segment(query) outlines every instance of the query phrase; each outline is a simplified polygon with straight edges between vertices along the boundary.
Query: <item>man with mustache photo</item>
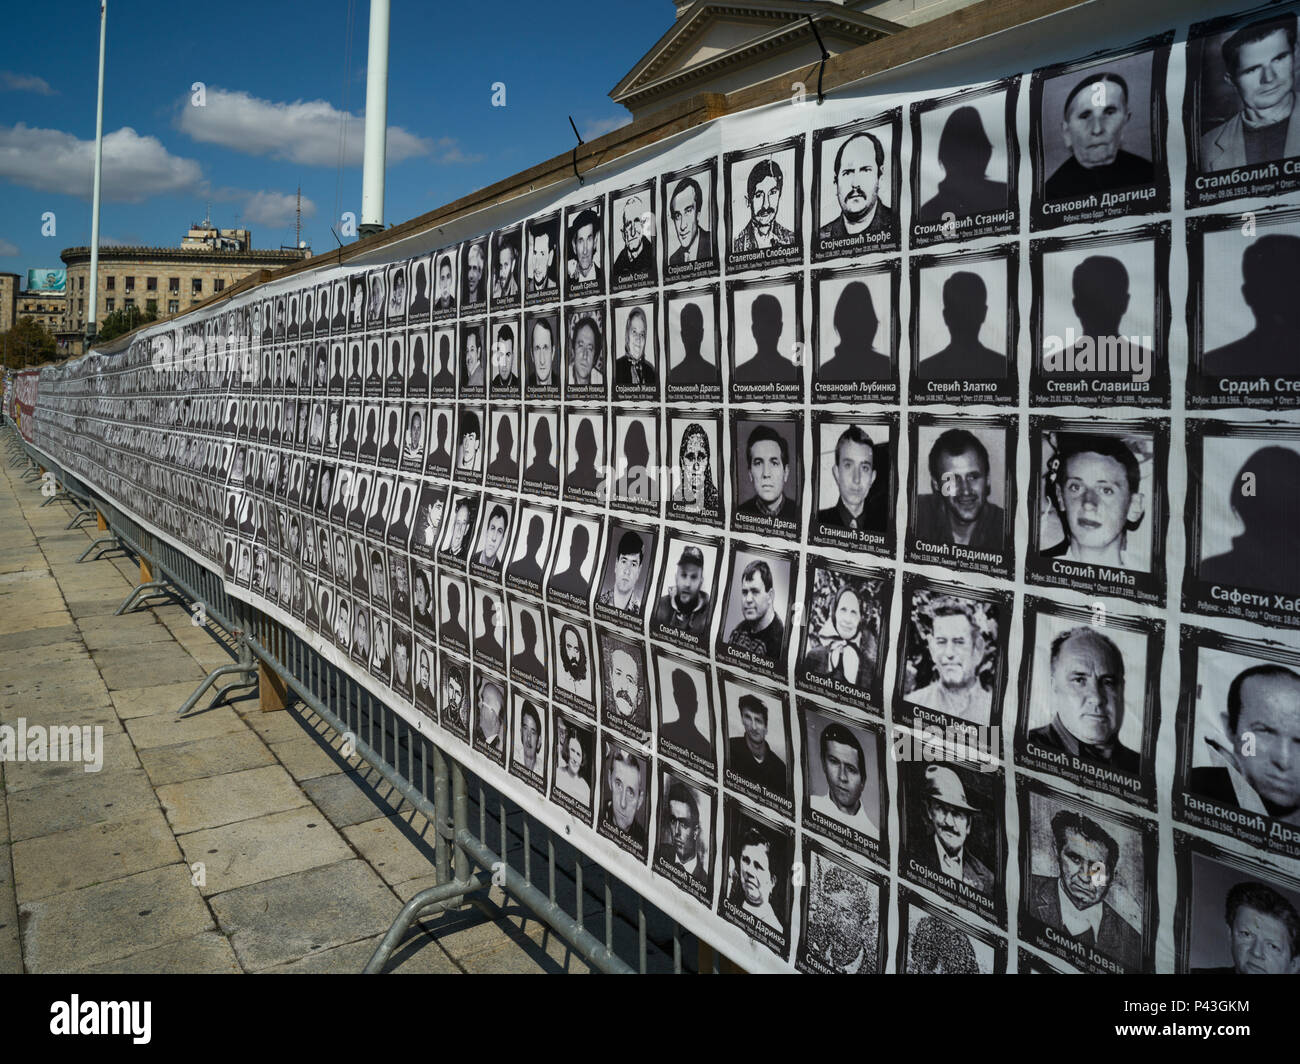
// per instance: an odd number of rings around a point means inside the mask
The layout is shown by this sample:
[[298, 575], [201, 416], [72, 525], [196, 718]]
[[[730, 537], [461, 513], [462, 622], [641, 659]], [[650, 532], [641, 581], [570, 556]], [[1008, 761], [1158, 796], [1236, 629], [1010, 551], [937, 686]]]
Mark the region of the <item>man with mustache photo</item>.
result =
[[750, 170], [746, 185], [746, 202], [751, 214], [750, 219], [733, 241], [733, 252], [740, 253], [771, 247], [793, 247], [795, 242], [793, 232], [776, 222], [784, 180], [780, 166], [769, 158], [760, 161]]
[[838, 240], [861, 234], [889, 231], [895, 219], [892, 210], [880, 200], [879, 187], [885, 164], [885, 151], [879, 140], [871, 132], [861, 131], [852, 134], [841, 143], [835, 155], [833, 170], [835, 193], [841, 213], [819, 229], [818, 238], [822, 241]]
[[620, 644], [607, 642], [603, 649], [603, 702], [606, 720], [617, 720], [641, 730], [648, 728], [648, 714], [642, 687], [642, 672], [641, 663], [630, 649]]

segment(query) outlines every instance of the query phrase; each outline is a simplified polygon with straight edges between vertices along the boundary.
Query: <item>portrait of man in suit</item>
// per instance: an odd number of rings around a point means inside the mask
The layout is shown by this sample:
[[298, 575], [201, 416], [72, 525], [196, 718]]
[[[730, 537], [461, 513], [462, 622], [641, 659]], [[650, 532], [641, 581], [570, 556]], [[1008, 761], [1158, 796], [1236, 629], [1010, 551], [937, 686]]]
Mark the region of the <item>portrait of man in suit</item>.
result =
[[1269, 816], [1289, 824], [1300, 824], [1300, 721], [1300, 673], [1279, 664], [1255, 664], [1239, 672], [1229, 685], [1225, 710], [1220, 719], [1224, 735], [1231, 744], [1213, 743], [1219, 764], [1191, 768], [1188, 781], [1188, 790], [1206, 799]]
[[1300, 155], [1300, 121], [1295, 120], [1295, 56], [1297, 40], [1297, 15], [1288, 12], [1259, 20], [1239, 29], [1222, 42], [1221, 52], [1226, 72], [1224, 76], [1239, 100], [1239, 111], [1203, 135], [1200, 146], [1200, 164], [1203, 171], [1225, 170]]
[[925, 867], [965, 883], [984, 894], [991, 892], [994, 885], [994, 874], [967, 846], [974, 817], [983, 812], [969, 802], [964, 784], [956, 770], [945, 765], [931, 764], [925, 768], [923, 790], [923, 821], [930, 837], [916, 847], [915, 860]]
[[1259, 882], [1243, 881], [1235, 884], [1228, 890], [1225, 905], [1228, 946], [1233, 962], [1230, 966], [1192, 969], [1192, 974], [1300, 974], [1300, 914], [1288, 899], [1272, 887]]
[[602, 823], [628, 835], [635, 846], [645, 848], [647, 837], [647, 825], [640, 815], [646, 801], [646, 767], [643, 761], [621, 746], [613, 744], [606, 760], [606, 798], [602, 812]]
[[1087, 945], [1132, 971], [1141, 963], [1142, 940], [1140, 933], [1107, 903], [1106, 898], [1113, 884], [1119, 855], [1119, 844], [1109, 832], [1088, 817], [1068, 809], [1060, 809], [1050, 821], [1059, 876], [1031, 875], [1029, 907], [1033, 916], [1061, 934]]
[[677, 183], [669, 202], [669, 213], [679, 244], [678, 248], [669, 256], [669, 265], [678, 265], [710, 259], [714, 255], [712, 232], [702, 224], [702, 213], [704, 209], [703, 194], [700, 184], [693, 177], [686, 177]]
[[709, 867], [706, 840], [702, 838], [699, 806], [692, 788], [674, 777], [669, 784], [663, 806], [663, 822], [661, 826], [661, 840], [655, 860], [676, 867], [700, 883], [707, 883]]

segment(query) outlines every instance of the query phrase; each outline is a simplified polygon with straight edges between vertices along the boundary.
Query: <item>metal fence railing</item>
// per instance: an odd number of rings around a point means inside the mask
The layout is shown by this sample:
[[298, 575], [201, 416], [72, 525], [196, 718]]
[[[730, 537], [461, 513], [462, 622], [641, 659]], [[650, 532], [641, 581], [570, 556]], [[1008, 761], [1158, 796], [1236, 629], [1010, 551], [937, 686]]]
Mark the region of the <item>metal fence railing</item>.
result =
[[233, 662], [213, 670], [177, 712], [191, 713], [206, 692], [228, 676], [236, 679], [217, 688], [213, 704], [236, 689], [269, 683], [280, 686], [287, 700], [323, 721], [434, 827], [431, 858], [436, 884], [415, 896], [402, 909], [367, 966], [366, 972], [380, 972], [417, 920], [465, 906], [494, 886], [557, 936], [593, 970], [622, 973], [728, 971], [728, 963], [637, 892], [461, 764], [453, 754], [416, 730], [397, 712], [319, 654], [287, 626], [226, 593], [221, 575], [151, 532], [23, 438], [5, 418], [6, 449], [11, 466], [23, 467], [22, 479], [56, 485], [46, 502], [61, 502], [76, 510], [69, 528], [97, 514], [102, 531], [78, 560], [119, 552], [140, 559], [142, 580], [117, 610], [119, 615], [150, 601], [176, 601], [192, 612], [201, 603], [208, 630], [231, 652]]

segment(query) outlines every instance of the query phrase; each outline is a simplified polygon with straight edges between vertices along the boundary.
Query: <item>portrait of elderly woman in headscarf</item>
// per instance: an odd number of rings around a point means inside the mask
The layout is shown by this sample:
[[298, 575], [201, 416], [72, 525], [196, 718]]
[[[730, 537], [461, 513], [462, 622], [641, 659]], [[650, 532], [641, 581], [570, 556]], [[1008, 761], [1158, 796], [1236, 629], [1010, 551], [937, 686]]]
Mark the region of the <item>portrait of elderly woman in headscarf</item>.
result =
[[[806, 668], [811, 673], [837, 679], [858, 688], [869, 687], [874, 677], [879, 642], [871, 628], [869, 612], [871, 601], [852, 584], [845, 582], [836, 592], [824, 620], [810, 636], [810, 645], [805, 661]], [[834, 580], [834, 575], [823, 571], [816, 575]]]

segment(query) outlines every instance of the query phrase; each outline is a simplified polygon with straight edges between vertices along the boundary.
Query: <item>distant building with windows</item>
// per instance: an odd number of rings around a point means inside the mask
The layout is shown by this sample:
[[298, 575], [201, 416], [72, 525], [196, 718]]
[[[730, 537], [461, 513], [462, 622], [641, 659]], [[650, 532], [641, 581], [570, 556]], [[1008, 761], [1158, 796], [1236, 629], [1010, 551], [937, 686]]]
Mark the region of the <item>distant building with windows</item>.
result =
[[[160, 320], [176, 315], [258, 271], [280, 269], [311, 255], [309, 250], [254, 250], [249, 229], [219, 229], [207, 219], [191, 226], [179, 247], [100, 246], [98, 265], [98, 297], [97, 318], [100, 323], [112, 312], [136, 305], [143, 314], [152, 309]], [[83, 354], [89, 302], [90, 247], [75, 247], [64, 250], [60, 256], [67, 269], [66, 302], [56, 334], [64, 354]]]

